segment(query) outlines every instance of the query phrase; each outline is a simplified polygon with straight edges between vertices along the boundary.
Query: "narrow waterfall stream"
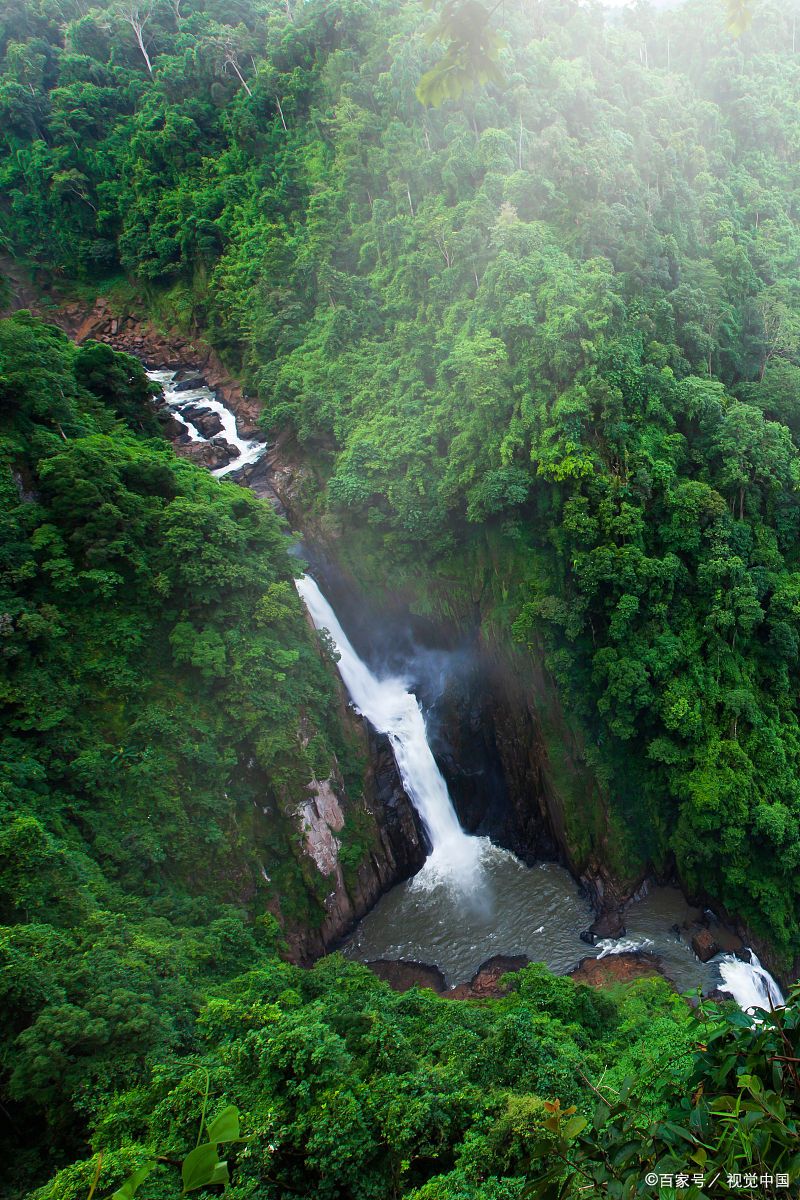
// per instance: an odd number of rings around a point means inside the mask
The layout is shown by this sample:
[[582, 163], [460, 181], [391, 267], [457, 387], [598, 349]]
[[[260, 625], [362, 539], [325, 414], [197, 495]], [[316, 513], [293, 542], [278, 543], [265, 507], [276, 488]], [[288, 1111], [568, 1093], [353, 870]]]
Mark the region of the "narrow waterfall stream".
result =
[[404, 786], [421, 819], [431, 845], [431, 852], [423, 869], [430, 882], [437, 876], [462, 892], [474, 895], [483, 884], [481, 866], [482, 855], [490, 845], [489, 840], [470, 837], [461, 828], [446, 785], [431, 751], [419, 702], [399, 678], [378, 679], [357, 655], [331, 607], [312, 578], [307, 575], [295, 583], [317, 629], [327, 629], [339, 653], [338, 668], [354, 706], [380, 732], [388, 735]]
[[[379, 678], [360, 657], [315, 581], [306, 575], [295, 582], [316, 628], [327, 630], [339, 654], [338, 669], [355, 708], [390, 740], [404, 786], [421, 819], [432, 850], [419, 874], [385, 895], [358, 926], [343, 952], [356, 959], [405, 958], [438, 965], [451, 985], [469, 978], [483, 961], [495, 954], [522, 954], [562, 974], [572, 969], [580, 959], [642, 949], [658, 956], [665, 972], [681, 990], [725, 988], [744, 1009], [782, 1004], [781, 990], [751, 950], [749, 962], [724, 953], [705, 963], [699, 962], [684, 937], [674, 931], [690, 921], [692, 910], [677, 888], [657, 887], [626, 910], [627, 937], [588, 946], [578, 936], [592, 922], [592, 909], [567, 871], [553, 862], [526, 866], [510, 852], [493, 845], [489, 839], [470, 836], [461, 827], [444, 780], [430, 748], [423, 711], [408, 684], [396, 675]], [[237, 458], [212, 472], [219, 479], [259, 459], [266, 451], [265, 443], [240, 437], [234, 415], [207, 386], [175, 387], [175, 371], [148, 371], [148, 375], [162, 385], [166, 405], [185, 424], [191, 441], [208, 441], [183, 410], [201, 407], [219, 415], [223, 438], [240, 452]]]
[[529, 869], [511, 853], [494, 846], [488, 838], [471, 837], [461, 829], [447, 787], [431, 751], [421, 706], [402, 678], [376, 676], [360, 658], [316, 582], [308, 574], [295, 582], [316, 628], [326, 630], [339, 653], [338, 668], [355, 708], [379, 731], [389, 736], [406, 791], [417, 809], [433, 849], [419, 874], [385, 895], [359, 925], [343, 952], [362, 960], [406, 958], [438, 965], [450, 984], [468, 979], [483, 961], [495, 954], [522, 954], [564, 973], [584, 957], [602, 957], [627, 950], [648, 950], [657, 955], [670, 978], [682, 989], [725, 987], [743, 1008], [783, 1003], [779, 987], [750, 950], [750, 963], [724, 953], [703, 964], [673, 928], [689, 919], [689, 906], [676, 888], [657, 888], [629, 909], [627, 937], [586, 946], [579, 934], [593, 919], [590, 906], [564, 868], [548, 862]]

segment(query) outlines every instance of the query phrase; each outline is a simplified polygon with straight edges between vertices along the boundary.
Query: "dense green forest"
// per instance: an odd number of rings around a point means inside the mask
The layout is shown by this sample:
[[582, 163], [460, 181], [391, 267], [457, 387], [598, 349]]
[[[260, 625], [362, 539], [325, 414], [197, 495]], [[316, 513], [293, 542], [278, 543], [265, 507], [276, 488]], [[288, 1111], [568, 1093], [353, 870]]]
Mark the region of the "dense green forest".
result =
[[[85, 1200], [91, 1196], [164, 1200], [189, 1191], [253, 1198], [512, 1200], [530, 1193], [558, 1196], [589, 1179], [599, 1195], [633, 1195], [647, 1169], [704, 1175], [725, 1167], [796, 1179], [798, 1090], [792, 1060], [800, 1046], [800, 1000], [761, 1026], [737, 1011], [700, 1010], [700, 1022], [662, 979], [645, 980], [606, 997], [533, 965], [516, 977], [506, 1000], [460, 1003], [417, 990], [398, 996], [364, 967], [330, 956], [311, 970], [289, 964], [279, 926], [246, 886], [256, 843], [276, 878], [284, 911], [305, 898], [305, 920], [314, 920], [309, 895], [278, 803], [260, 830], [247, 823], [254, 801], [301, 793], [308, 778], [348, 759], [322, 658], [301, 619], [280, 526], [270, 509], [234, 484], [220, 484], [159, 439], [146, 377], [138, 361], [91, 342], [77, 349], [61, 332], [23, 313], [0, 322], [0, 447], [3, 487], [2, 543], [3, 773], [0, 791], [0, 989], [4, 1018], [0, 1045], [0, 1137], [5, 1165], [0, 1193], [14, 1200]], [[731, 1113], [753, 1115], [747, 1136], [731, 1125]]]
[[796, 679], [800, 609], [797, 394], [800, 346], [797, 213], [800, 76], [791, 10], [763, 3], [739, 40], [726, 31], [724, 10], [704, 1], [659, 14], [643, 5], [611, 20], [600, 6], [547, 2], [505, 7], [502, 80], [433, 109], [422, 108], [414, 89], [437, 52], [424, 41], [425, 17], [413, 3], [164, 4], [91, 8], [23, 0], [5, 8], [1, 22], [2, 234], [14, 253], [67, 280], [101, 281], [122, 270], [185, 322], [200, 327], [262, 399], [269, 429], [292, 429], [326, 485], [312, 502], [357, 551], [365, 572], [426, 588], [439, 574], [484, 597], [484, 616], [546, 655], [566, 709], [583, 727], [590, 765], [612, 799], [619, 871], [649, 863], [715, 898], [767, 937], [788, 962], [798, 950], [800, 759]]
[[[74, 0], [12, 0], [0, 10], [0, 249], [67, 292], [127, 286], [207, 339], [263, 402], [266, 429], [290, 434], [321, 482], [305, 507], [374, 581], [404, 586], [429, 605], [438, 583], [481, 603], [484, 628], [543, 655], [612, 809], [616, 842], [602, 851], [620, 875], [648, 865], [723, 903], [790, 963], [800, 952], [800, 556], [800, 232], [800, 73], [792, 8], [764, 2], [737, 39], [714, 0], [659, 12], [644, 4], [611, 17], [598, 4], [548, 0], [502, 6], [498, 79], [430, 109], [417, 100], [418, 83], [437, 58], [421, 5], [383, 0], [163, 0], [95, 5]], [[645, 1171], [724, 1167], [799, 1173], [798, 1003], [759, 1027], [737, 1012], [696, 1021], [658, 980], [603, 997], [530, 966], [505, 999], [477, 1004], [391, 991], [364, 968], [330, 957], [309, 971], [289, 964], [277, 921], [319, 923], [326, 886], [302, 864], [288, 802], [336, 769], [357, 794], [366, 763], [338, 714], [331, 664], [303, 622], [279, 521], [248, 493], [176, 458], [158, 431], [139, 364], [93, 343], [80, 347], [23, 313], [0, 323], [0, 552], [3, 774], [0, 785], [1, 1101], [4, 1194], [47, 1200], [101, 1200], [139, 1171], [143, 1200], [179, 1195], [193, 1146], [198, 1188], [230, 1159], [231, 1199], [516, 1200], [540, 1176], [543, 1194], [643, 1195]], [[365, 833], [345, 826], [344, 843], [357, 861]]]

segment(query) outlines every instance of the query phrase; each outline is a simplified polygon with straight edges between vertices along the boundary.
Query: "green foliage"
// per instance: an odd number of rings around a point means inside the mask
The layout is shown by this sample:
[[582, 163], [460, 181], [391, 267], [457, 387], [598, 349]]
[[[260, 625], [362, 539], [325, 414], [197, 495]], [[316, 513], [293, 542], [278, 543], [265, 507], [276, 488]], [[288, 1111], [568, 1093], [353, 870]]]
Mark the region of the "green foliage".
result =
[[557, 1140], [551, 1151], [558, 1165], [522, 1193], [548, 1200], [582, 1194], [589, 1187], [594, 1195], [627, 1198], [641, 1195], [646, 1175], [686, 1178], [676, 1191], [697, 1200], [720, 1178], [739, 1178], [732, 1188], [767, 1198], [786, 1195], [800, 1177], [800, 1084], [796, 1067], [800, 1045], [799, 987], [788, 996], [787, 1007], [770, 1012], [757, 1009], [754, 1018], [731, 1006], [721, 1012], [712, 1004], [702, 1005], [696, 1027], [697, 1051], [685, 1092], [663, 1118], [652, 1124], [645, 1123], [631, 1100], [634, 1079], [629, 1079], [613, 1099], [601, 1096], [590, 1121], [577, 1117], [564, 1121], [564, 1113], [554, 1107], [548, 1127]]
[[[557, 784], [578, 796], [565, 821], [580, 855], [671, 871], [765, 933], [788, 962], [798, 951], [800, 776], [797, 677], [800, 626], [796, 146], [800, 91], [791, 13], [765, 5], [730, 9], [741, 36], [732, 41], [712, 0], [655, 13], [645, 5], [609, 17], [597, 6], [507, 6], [503, 50], [485, 8], [450, 4], [430, 32], [450, 43], [439, 60], [415, 3], [157, 4], [142, 11], [141, 43], [117, 6], [19, 0], [0, 15], [0, 216], [3, 247], [53, 274], [96, 284], [125, 272], [188, 326], [195, 321], [263, 402], [266, 425], [293, 437], [309, 471], [315, 516], [360, 547], [374, 574], [412, 580], [426, 605], [447, 588], [447, 612], [480, 614], [495, 635], [514, 633], [558, 689], [598, 788], [575, 790], [564, 748], [550, 755]], [[14, 1114], [7, 1184], [16, 1198], [40, 1180], [46, 1150], [63, 1166], [40, 1200], [86, 1200], [102, 1149], [102, 1188], [122, 1188], [161, 1149], [208, 1182], [213, 1150], [190, 1159], [201, 1061], [221, 1110], [236, 1099], [255, 1134], [232, 1164], [231, 1200], [399, 1196], [517, 1200], [535, 1176], [561, 1191], [587, 1184], [610, 1195], [634, 1194], [621, 1172], [672, 1159], [676, 1145], [754, 1164], [782, 1161], [784, 1131], [796, 1137], [796, 1096], [773, 1051], [795, 1037], [793, 1013], [715, 1036], [691, 1077], [689, 1016], [655, 987], [603, 1001], [532, 968], [499, 1005], [458, 1005], [417, 992], [396, 998], [365, 972], [332, 959], [305, 973], [274, 959], [274, 928], [241, 917], [271, 907], [296, 924], [319, 922], [326, 884], [302, 865], [292, 807], [309, 781], [354, 758], [335, 722], [330, 679], [303, 623], [277, 521], [249, 496], [177, 461], [151, 434], [146, 382], [133, 363], [19, 316], [0, 325], [0, 451], [4, 773], [0, 790], [3, 1106]], [[368, 838], [357, 820], [341, 861], [352, 874]], [[145, 1182], [157, 1200], [178, 1182], [159, 1168]]]
[[[3, 769], [0, 781], [0, 993], [5, 1018], [0, 1043], [0, 1091], [22, 1175], [49, 1142], [68, 1152], [103, 1096], [138, 1079], [146, 1062], [184, 1045], [191, 1033], [203, 988], [275, 953], [274, 919], [260, 916], [269, 907], [287, 923], [320, 924], [325, 882], [303, 853], [297, 812], [311, 778], [339, 777], [338, 757], [351, 768], [354, 800], [364, 767], [338, 721], [332, 679], [303, 615], [281, 526], [271, 510], [245, 491], [175, 457], [166, 441], [146, 436], [155, 426], [149, 383], [138, 361], [92, 343], [76, 348], [58, 331], [22, 313], [0, 322], [0, 691]], [[230, 1140], [233, 1114], [227, 1109], [208, 1130], [209, 1141]], [[372, 825], [359, 832], [358, 854], [370, 852]]]
[[[575, 1114], [593, 1112], [595, 1088], [624, 1047], [641, 1054], [647, 1046], [652, 1017], [670, 1022], [673, 1060], [655, 1079], [650, 1112], [660, 1117], [691, 1068], [693, 1026], [688, 1008], [660, 980], [643, 981], [609, 999], [535, 966], [520, 973], [508, 998], [476, 1004], [452, 1001], [420, 989], [397, 995], [365, 968], [333, 955], [307, 970], [274, 960], [211, 990], [198, 1019], [192, 1045], [158, 1066], [131, 1091], [119, 1093], [98, 1108], [92, 1148], [103, 1155], [97, 1194], [116, 1185], [123, 1156], [135, 1174], [147, 1156], [158, 1164], [147, 1185], [160, 1200], [175, 1196], [196, 1178], [209, 1179], [217, 1143], [224, 1140], [232, 1200], [255, 1196], [273, 1200], [288, 1192], [312, 1199], [345, 1196], [358, 1200], [382, 1197], [520, 1196], [527, 1181], [553, 1162], [558, 1139], [547, 1127], [554, 1103], [569, 1091]], [[31, 1200], [85, 1200], [86, 1183], [96, 1171], [96, 1158], [85, 1157], [39, 1189]], [[206, 1102], [215, 1115], [197, 1131], [197, 1113]], [[241, 1140], [237, 1126], [240, 1107], [248, 1137]]]

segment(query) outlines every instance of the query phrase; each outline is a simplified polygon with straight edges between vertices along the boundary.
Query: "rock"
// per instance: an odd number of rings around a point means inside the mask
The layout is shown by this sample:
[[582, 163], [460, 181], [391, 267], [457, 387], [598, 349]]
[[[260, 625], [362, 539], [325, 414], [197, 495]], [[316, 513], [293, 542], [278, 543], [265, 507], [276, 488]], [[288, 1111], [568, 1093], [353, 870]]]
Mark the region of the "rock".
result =
[[531, 960], [524, 956], [514, 956], [498, 955], [490, 958], [480, 965], [469, 983], [460, 984], [446, 992], [447, 997], [453, 999], [481, 999], [498, 998], [508, 994], [510, 988], [499, 984], [503, 976], [523, 969]]
[[179, 372], [177, 378], [173, 381], [172, 388], [174, 392], [180, 392], [196, 390], [204, 385], [204, 381], [199, 372]]
[[209, 410], [208, 412], [203, 414], [196, 418], [193, 422], [202, 435], [209, 440], [223, 432], [223, 425], [220, 417], [218, 413]]
[[641, 978], [663, 974], [661, 962], [657, 956], [641, 951], [634, 951], [617, 954], [609, 954], [601, 958], [588, 957], [581, 960], [576, 968], [570, 974], [574, 981], [594, 987], [607, 987]]
[[162, 409], [158, 414], [158, 419], [165, 437], [173, 441], [187, 438], [188, 434], [188, 429], [169, 409]]
[[429, 988], [440, 995], [446, 991], [446, 980], [440, 969], [432, 965], [410, 960], [374, 960], [365, 964], [380, 978], [389, 984], [395, 991], [405, 992], [414, 987]]
[[707, 962], [719, 952], [720, 948], [712, 933], [708, 930], [704, 929], [693, 934], [691, 941], [691, 945], [692, 949], [701, 962]]
[[742, 961], [749, 962], [749, 951], [746, 951], [742, 939], [734, 932], [721, 925], [714, 929], [713, 935], [721, 951], [734, 954], [738, 957], [742, 954], [744, 954]]
[[705, 999], [711, 1000], [719, 1002], [733, 1001], [735, 998], [732, 993], [718, 988], [710, 990], [705, 996]]
[[217, 437], [210, 441], [204, 442], [194, 442], [184, 445], [178, 443], [175, 450], [183, 457], [187, 458], [211, 470], [215, 470], [227, 465], [235, 458], [239, 456], [239, 450], [221, 438]]
[[598, 941], [608, 939], [615, 940], [625, 936], [626, 932], [623, 916], [623, 910], [619, 908], [603, 910], [589, 928], [589, 929], [580, 933], [580, 939], [586, 944], [595, 945]]

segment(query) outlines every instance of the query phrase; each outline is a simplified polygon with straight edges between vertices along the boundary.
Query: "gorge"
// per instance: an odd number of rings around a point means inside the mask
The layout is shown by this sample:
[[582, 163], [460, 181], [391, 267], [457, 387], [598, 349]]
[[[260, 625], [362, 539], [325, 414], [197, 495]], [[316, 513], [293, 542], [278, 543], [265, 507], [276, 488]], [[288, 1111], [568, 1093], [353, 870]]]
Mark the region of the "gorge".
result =
[[[519, 957], [544, 963], [561, 974], [575, 968], [579, 958], [645, 952], [679, 989], [726, 990], [743, 1007], [784, 1003], [781, 991], [752, 950], [740, 945], [739, 956], [718, 949], [705, 964], [691, 948], [691, 934], [711, 921], [721, 942], [737, 940], [709, 914], [693, 909], [676, 888], [651, 885], [626, 908], [625, 926], [617, 937], [598, 937], [590, 947], [579, 937], [597, 915], [568, 872], [555, 862], [538, 862], [530, 867], [486, 836], [470, 836], [463, 831], [445, 781], [431, 751], [421, 704], [400, 675], [375, 675], [357, 653], [328, 601], [310, 574], [295, 583], [316, 628], [330, 635], [337, 655], [337, 668], [356, 711], [390, 742], [404, 788], [420, 818], [429, 848], [424, 864], [408, 882], [395, 886], [353, 930], [346, 929], [345, 954], [364, 960], [417, 960], [441, 969], [450, 986], [465, 982], [491, 956]], [[163, 387], [163, 405], [183, 422], [193, 443], [209, 441], [192, 423], [191, 414], [206, 411], [219, 414], [226, 443], [239, 453], [213, 472], [219, 479], [257, 462], [268, 451], [265, 442], [240, 438], [234, 413], [197, 377], [179, 381], [183, 372], [153, 369], [148, 376]], [[447, 652], [438, 652], [439, 687], [447, 690]], [[392, 622], [378, 634], [393, 642]], [[417, 669], [425, 660], [424, 654], [416, 654]], [[414, 661], [413, 645], [404, 648]]]
[[800, 1183], [800, 57], [789, 0], [687, 0], [610, 6], [595, 0], [15, 0], [0, 7], [0, 1011], [0, 1200], [604, 1200], [789, 1200]]

